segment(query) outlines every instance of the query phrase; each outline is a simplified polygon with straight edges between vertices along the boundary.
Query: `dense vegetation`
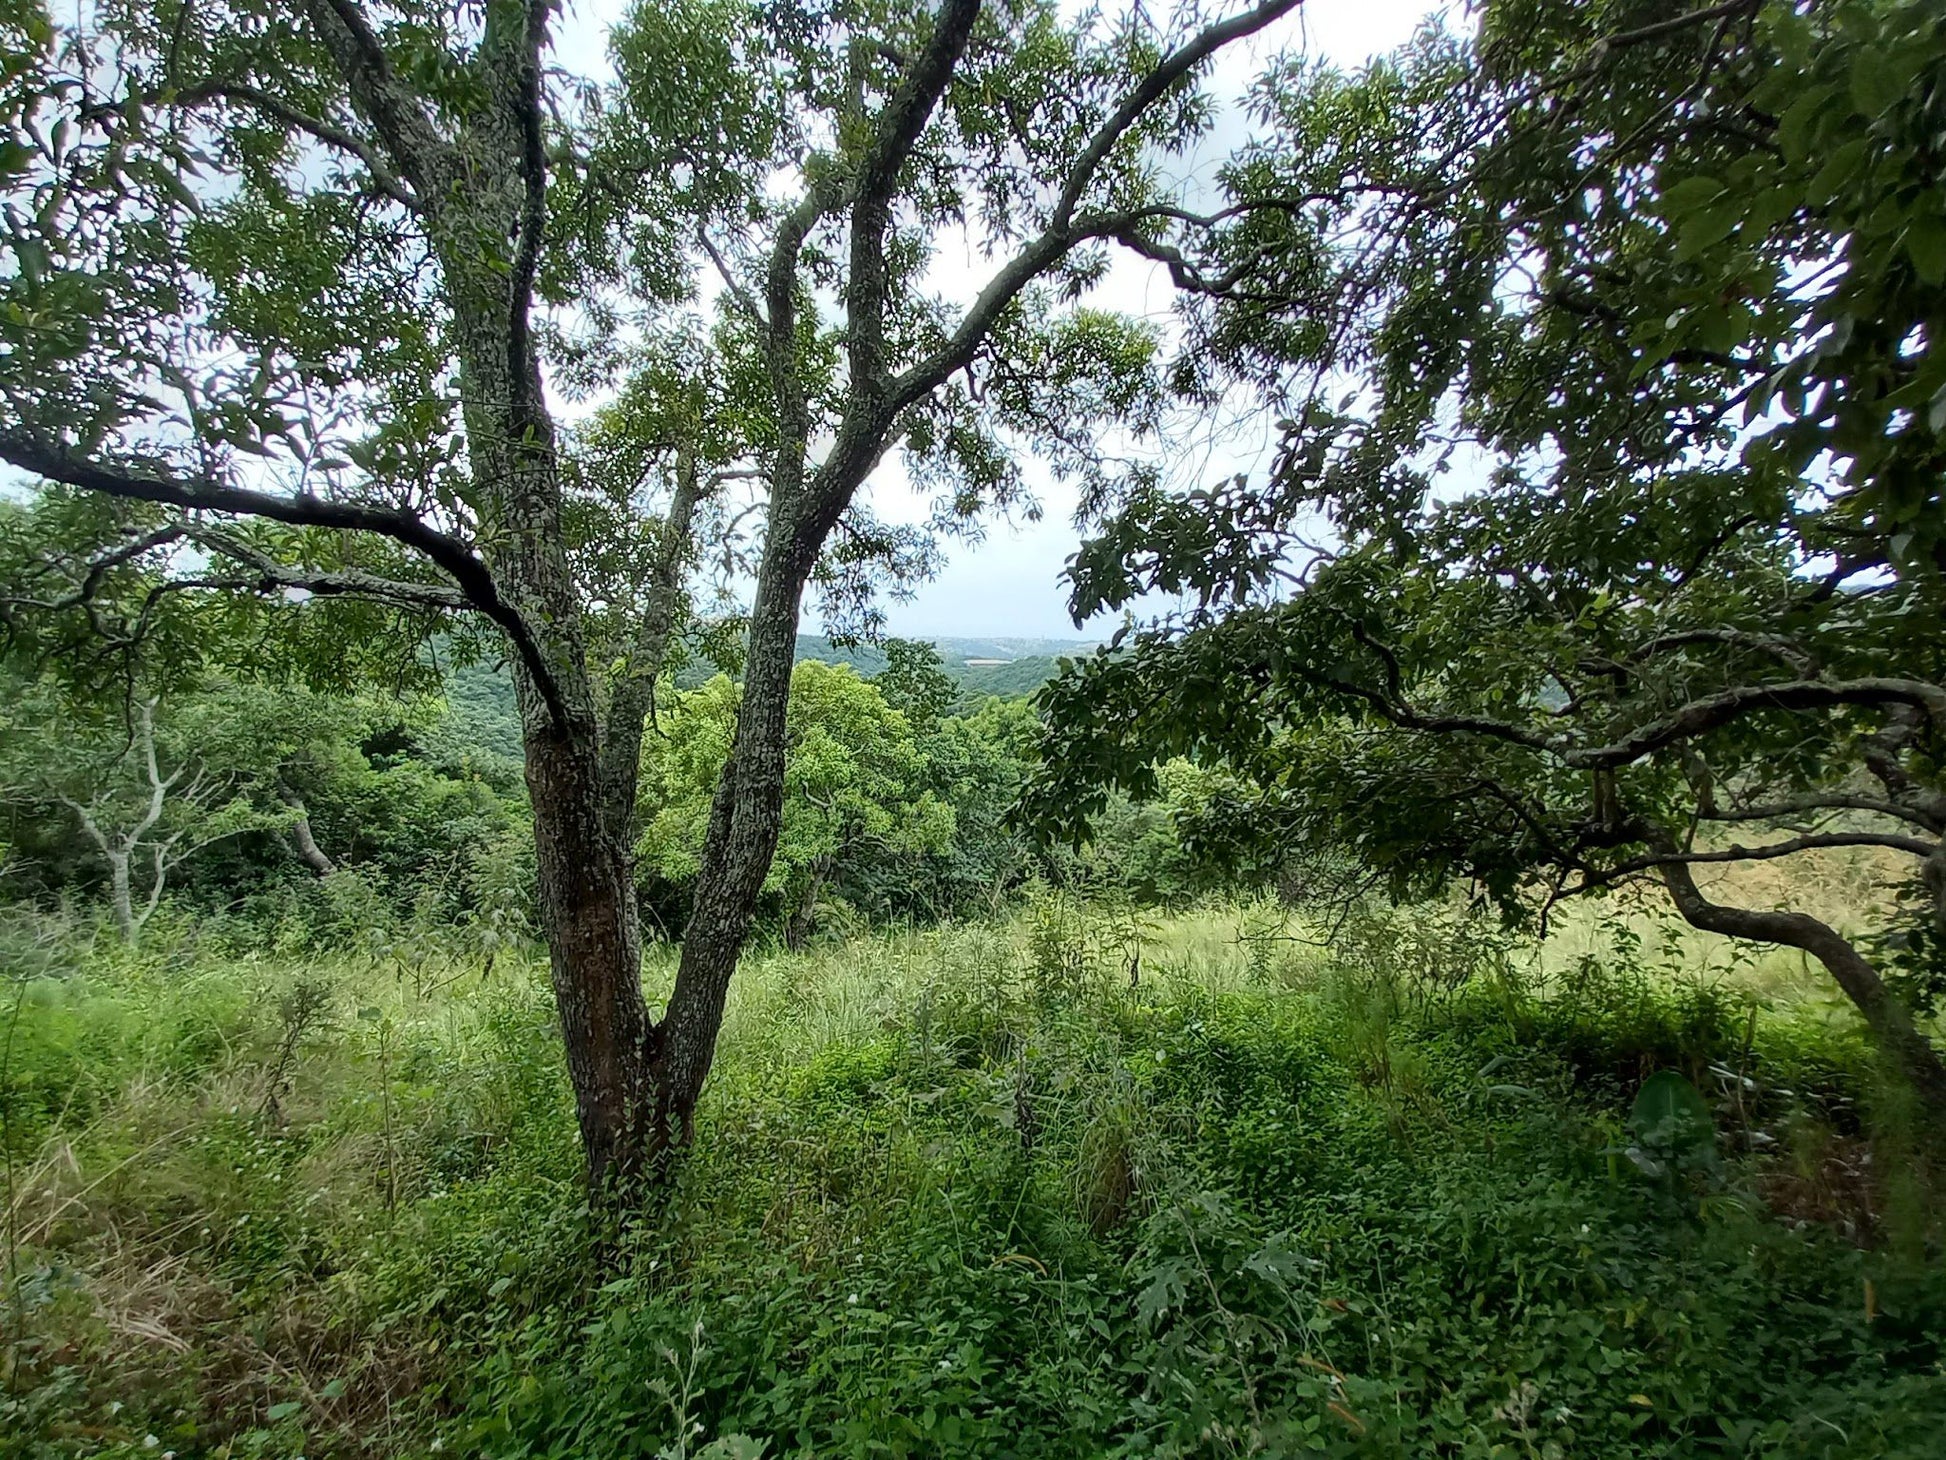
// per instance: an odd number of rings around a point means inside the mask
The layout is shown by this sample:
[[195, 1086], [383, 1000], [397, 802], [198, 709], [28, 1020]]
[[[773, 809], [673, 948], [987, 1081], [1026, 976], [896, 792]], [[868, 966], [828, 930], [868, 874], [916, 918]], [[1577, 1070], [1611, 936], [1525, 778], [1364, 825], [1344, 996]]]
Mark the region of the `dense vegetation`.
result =
[[[635, 4], [585, 72], [550, 1], [0, 4], [0, 459], [25, 474], [0, 497], [0, 1154], [6, 1174], [0, 1460], [77, 1457], [1440, 1456], [1934, 1456], [1946, 1418], [1946, 349], [1946, 16], [1922, 0], [1493, 0], [1350, 72], [1305, 55], [1295, 5], [1081, 14], [1050, 3]], [[1112, 641], [889, 638], [887, 610], [1047, 472], [1079, 496], [1072, 619], [1124, 614]], [[1262, 461], [1212, 483], [1211, 449], [1269, 435]], [[1140, 306], [1113, 260], [1154, 270]], [[901, 484], [931, 506], [879, 514]], [[799, 633], [808, 592], [831, 636]]]

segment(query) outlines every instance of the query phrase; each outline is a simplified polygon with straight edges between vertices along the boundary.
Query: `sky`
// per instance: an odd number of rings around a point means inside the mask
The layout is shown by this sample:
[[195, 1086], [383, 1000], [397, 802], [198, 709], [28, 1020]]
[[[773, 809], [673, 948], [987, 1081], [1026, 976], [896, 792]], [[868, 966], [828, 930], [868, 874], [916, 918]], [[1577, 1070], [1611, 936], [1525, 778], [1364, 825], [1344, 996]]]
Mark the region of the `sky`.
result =
[[[1030, 462], [1026, 474], [1043, 510], [1039, 521], [989, 519], [981, 540], [949, 543], [943, 570], [905, 602], [886, 603], [886, 633], [903, 637], [1102, 638], [1114, 630], [1120, 615], [1101, 616], [1078, 630], [1069, 617], [1060, 574], [1081, 540], [1072, 522], [1075, 494]], [[1217, 98], [1238, 96], [1271, 57], [1295, 47], [1348, 68], [1405, 43], [1425, 18], [1457, 6], [1445, 0], [1309, 0], [1292, 18], [1221, 53], [1209, 83]], [[1260, 429], [1244, 439], [1165, 441], [1163, 449], [1178, 452], [1171, 477], [1214, 481], [1258, 468], [1271, 443]], [[606, 27], [627, 8], [625, 0], [571, 0], [555, 40], [560, 58], [569, 68], [594, 75], [602, 70]], [[1171, 293], [1165, 272], [1130, 258], [1118, 265], [1088, 303], [1132, 315], [1161, 318], [1169, 310]], [[865, 494], [872, 511], [891, 521], [923, 521], [930, 504], [908, 486], [893, 462], [869, 483]], [[1185, 163], [1183, 180], [1192, 190], [1243, 136], [1243, 118], [1232, 113]], [[945, 293], [972, 298], [992, 265], [976, 258], [952, 259], [944, 249], [933, 271]], [[1169, 607], [1167, 600], [1145, 600], [1137, 613], [1152, 613]], [[814, 603], [806, 602], [805, 628], [819, 628]]]

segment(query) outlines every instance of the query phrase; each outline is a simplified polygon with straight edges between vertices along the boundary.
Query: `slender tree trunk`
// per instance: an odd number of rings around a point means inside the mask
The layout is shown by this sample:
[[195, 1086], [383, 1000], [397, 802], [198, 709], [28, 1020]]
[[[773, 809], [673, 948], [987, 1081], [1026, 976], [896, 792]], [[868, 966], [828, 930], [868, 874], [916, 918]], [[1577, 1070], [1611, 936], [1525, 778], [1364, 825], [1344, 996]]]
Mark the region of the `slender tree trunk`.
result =
[[308, 816], [308, 808], [296, 790], [280, 777], [277, 783], [279, 798], [298, 815], [286, 832], [292, 851], [321, 879], [329, 876], [337, 870], [335, 862], [317, 845]]
[[1805, 913], [1731, 907], [1709, 901], [1697, 886], [1689, 865], [1677, 863], [1664, 866], [1660, 872], [1681, 916], [1698, 929], [1728, 936], [1795, 947], [1818, 959], [1855, 1005], [1881, 1049], [1911, 1085], [1931, 1120], [1946, 1127], [1946, 1068], [1937, 1049], [1915, 1023], [1909, 1010], [1886, 986], [1875, 968], [1840, 934], [1820, 920]]
[[[674, 987], [660, 1032], [656, 1118], [652, 1136], [657, 1160], [692, 1136], [696, 1103], [711, 1066], [729, 984], [748, 933], [781, 830], [787, 711], [803, 580], [794, 553], [782, 549], [766, 554], [753, 604], [745, 682], [731, 754], [714, 795], [698, 881]], [[784, 534], [789, 527], [779, 522], [772, 531]]]
[[813, 930], [819, 897], [832, 867], [832, 858], [818, 858], [811, 867], [809, 881], [800, 900], [787, 921], [785, 931], [786, 947], [793, 950], [802, 948]]
[[141, 928], [134, 915], [129, 853], [105, 851], [110, 871], [111, 906], [118, 933], [124, 942], [132, 947], [137, 943]]

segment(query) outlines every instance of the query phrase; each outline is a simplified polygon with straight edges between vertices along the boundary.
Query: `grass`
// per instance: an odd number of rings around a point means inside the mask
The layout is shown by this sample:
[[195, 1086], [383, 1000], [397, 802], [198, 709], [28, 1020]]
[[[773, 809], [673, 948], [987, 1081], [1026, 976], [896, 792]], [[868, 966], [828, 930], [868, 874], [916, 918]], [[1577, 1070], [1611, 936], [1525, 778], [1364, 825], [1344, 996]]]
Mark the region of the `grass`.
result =
[[[1929, 1175], [1853, 1024], [1787, 968], [1702, 963], [1697, 947], [1641, 923], [1572, 926], [1538, 953], [1441, 913], [1361, 914], [1323, 946], [1272, 908], [1212, 908], [1169, 918], [1044, 898], [1013, 920], [752, 956], [736, 982], [696, 1148], [664, 1206], [616, 1246], [581, 1210], [572, 1119], [542, 966], [530, 960], [270, 960], [165, 936], [137, 955], [58, 944], [6, 1030], [9, 1261], [0, 1455], [803, 1456], [866, 1455], [1932, 1455], [1946, 1411], [1945, 1304]], [[1712, 1104], [1713, 1142], [1666, 1151], [1630, 1113], [1636, 1087], [1656, 1069], [1680, 1070]], [[674, 973], [665, 952], [644, 973], [654, 991]]]

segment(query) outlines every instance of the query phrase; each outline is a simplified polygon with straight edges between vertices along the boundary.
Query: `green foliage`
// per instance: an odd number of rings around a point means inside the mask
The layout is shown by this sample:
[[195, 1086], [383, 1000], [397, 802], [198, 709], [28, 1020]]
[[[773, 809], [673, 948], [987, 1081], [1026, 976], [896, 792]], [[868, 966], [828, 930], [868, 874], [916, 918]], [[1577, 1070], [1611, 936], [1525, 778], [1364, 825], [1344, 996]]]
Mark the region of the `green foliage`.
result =
[[[1942, 926], [1946, 649], [1935, 539], [1941, 438], [1922, 407], [1946, 369], [1932, 326], [1942, 294], [1917, 268], [1935, 212], [1938, 49], [1946, 40], [1933, 7], [1881, 0], [1753, 11], [1747, 26], [1696, 15], [1641, 27], [1636, 7], [1515, 0], [1488, 7], [1474, 39], [1435, 31], [1353, 76], [1288, 60], [1271, 68], [1258, 97], [1269, 136], [1225, 176], [1235, 199], [1307, 198], [1273, 230], [1246, 216], [1212, 261], [1246, 271], [1251, 287], [1209, 288], [1188, 360], [1215, 381], [1245, 382], [1285, 408], [1283, 446], [1265, 484], [1134, 493], [1073, 564], [1075, 612], [1122, 606], [1150, 588], [1192, 595], [1201, 606], [1074, 663], [1037, 697], [1050, 726], [1028, 807], [1042, 833], [1074, 840], [1122, 794], [1156, 797], [1159, 766], [1185, 756], [1232, 776], [1185, 826], [1193, 847], [1261, 876], [1299, 862], [1356, 871], [1402, 900], [1463, 886], [1518, 922], [1567, 897], [1659, 877], [1698, 927], [1811, 947], [1805, 921], [1715, 905], [1686, 881], [1690, 863], [1757, 861], [1835, 845], [1884, 847], [1932, 890], [1876, 935], [1916, 951]], [[1869, 969], [1845, 985], [1935, 1105], [1946, 1100], [1946, 1069]]]
[[[1024, 921], [759, 959], [744, 972], [696, 1149], [659, 1220], [605, 1250], [580, 1214], [569, 1103], [541, 966], [460, 964], [420, 986], [358, 965], [184, 964], [174, 952], [82, 956], [82, 975], [34, 985], [16, 1031], [5, 1105], [25, 1192], [2, 1454], [474, 1453], [489, 1456], [1423, 1454], [1476, 1449], [1603, 1456], [1926, 1456], [1946, 1411], [1937, 1364], [1946, 1291], [1924, 1246], [1938, 1210], [1897, 1204], [1902, 1169], [1867, 1058], [1813, 1006], [1746, 1007], [1632, 961], [1626, 942], [1574, 976], [1541, 980], [1527, 954], [1449, 912], [1375, 913], [1334, 949], [1291, 940], [1305, 925], [1262, 907], [1135, 929], [1058, 899]], [[1841, 1216], [1870, 1232], [1902, 1210], [1919, 1240], [1859, 1247], [1836, 1233]], [[1621, 1147], [1689, 1152], [1681, 1182], [1643, 1174]], [[1877, 1184], [1832, 1186], [1846, 1144], [1874, 1149]], [[1121, 972], [1131, 945], [1146, 971], [1133, 989]]]
[[[810, 918], [828, 880], [844, 886], [862, 857], [895, 859], [944, 849], [953, 838], [953, 809], [927, 789], [924, 763], [906, 716], [850, 668], [806, 660], [792, 675], [781, 838], [765, 889], [781, 899], [792, 919]], [[738, 685], [721, 675], [668, 707], [666, 738], [653, 740], [645, 752], [642, 795], [652, 810], [637, 849], [642, 867], [681, 885], [695, 877], [715, 787], [735, 733]]]

